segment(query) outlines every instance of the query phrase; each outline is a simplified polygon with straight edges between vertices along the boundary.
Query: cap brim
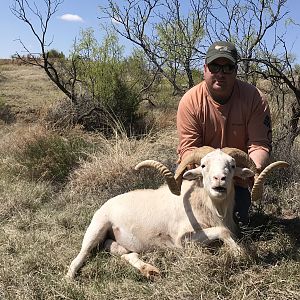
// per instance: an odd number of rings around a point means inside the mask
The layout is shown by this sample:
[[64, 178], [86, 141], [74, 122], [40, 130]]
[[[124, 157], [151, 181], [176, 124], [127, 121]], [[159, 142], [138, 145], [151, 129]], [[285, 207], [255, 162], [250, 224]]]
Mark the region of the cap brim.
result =
[[215, 60], [219, 58], [224, 58], [228, 59], [235, 64], [237, 63], [237, 60], [235, 59], [230, 55], [225, 53], [223, 54], [218, 53], [218, 54], [213, 55], [207, 58], [206, 57], [206, 62], [207, 64], [210, 63]]

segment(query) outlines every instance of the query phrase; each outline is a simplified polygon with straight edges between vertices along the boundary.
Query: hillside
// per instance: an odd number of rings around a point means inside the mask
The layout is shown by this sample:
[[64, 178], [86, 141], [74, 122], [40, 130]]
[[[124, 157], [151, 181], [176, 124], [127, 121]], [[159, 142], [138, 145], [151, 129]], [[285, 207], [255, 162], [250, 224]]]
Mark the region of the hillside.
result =
[[40, 114], [52, 104], [64, 97], [64, 95], [49, 79], [42, 69], [34, 66], [26, 65], [20, 65], [0, 62], [0, 98], [2, 109], [5, 105], [8, 106], [12, 113], [19, 121], [23, 120], [24, 121], [29, 122], [38, 118]]

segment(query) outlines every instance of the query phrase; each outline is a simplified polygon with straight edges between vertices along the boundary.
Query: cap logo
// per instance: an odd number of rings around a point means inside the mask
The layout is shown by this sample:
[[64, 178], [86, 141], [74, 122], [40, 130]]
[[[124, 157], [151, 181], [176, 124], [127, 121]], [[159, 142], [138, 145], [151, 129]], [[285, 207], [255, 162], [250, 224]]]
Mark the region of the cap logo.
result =
[[229, 51], [227, 46], [223, 46], [217, 45], [215, 47], [216, 50], [223, 51], [227, 51], [228, 52]]
[[214, 43], [208, 48], [206, 55], [205, 62], [209, 63], [216, 59], [221, 57], [226, 58], [230, 60], [235, 64], [236, 64], [239, 57], [237, 51], [235, 47], [232, 43], [223, 41], [219, 41]]

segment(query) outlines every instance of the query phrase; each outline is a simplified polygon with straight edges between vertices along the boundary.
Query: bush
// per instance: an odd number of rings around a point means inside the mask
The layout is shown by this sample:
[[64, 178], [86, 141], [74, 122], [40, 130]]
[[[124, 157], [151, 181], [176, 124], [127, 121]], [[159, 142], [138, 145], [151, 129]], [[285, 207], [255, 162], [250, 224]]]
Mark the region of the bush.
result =
[[7, 124], [11, 124], [11, 123], [15, 122], [15, 117], [14, 113], [13, 113], [10, 105], [6, 104], [4, 100], [2, 98], [0, 94], [0, 120]]
[[14, 157], [18, 166], [21, 166], [23, 172], [28, 176], [36, 180], [43, 179], [58, 182], [64, 182], [72, 169], [78, 164], [80, 160], [86, 157], [84, 150], [87, 150], [90, 146], [90, 144], [80, 137], [71, 134], [67, 136], [63, 136], [55, 132], [41, 131], [40, 134], [35, 134], [24, 139], [22, 144], [15, 150]]
[[55, 49], [52, 49], [47, 52], [48, 58], [59, 59], [65, 59], [65, 54], [64, 56], [63, 52], [59, 52], [59, 51]]
[[76, 108], [79, 123], [89, 130], [101, 130], [107, 126], [107, 114], [110, 114], [109, 118], [120, 123], [129, 131], [132, 126], [139, 118], [137, 111], [141, 100], [136, 83], [131, 83], [132, 77], [125, 60], [122, 55], [122, 48], [118, 43], [118, 38], [114, 33], [110, 33], [106, 36], [101, 44], [96, 40], [92, 28], [81, 32], [81, 37], [77, 44], [76, 44], [70, 58], [76, 66], [77, 77], [81, 81], [82, 86], [78, 94]]
[[59, 101], [54, 103], [50, 106], [49, 106], [44, 115], [43, 119], [46, 123], [47, 126], [57, 130], [61, 129], [65, 131], [65, 130], [73, 128], [75, 123], [76, 123], [76, 114], [75, 107], [69, 98], [65, 97]]

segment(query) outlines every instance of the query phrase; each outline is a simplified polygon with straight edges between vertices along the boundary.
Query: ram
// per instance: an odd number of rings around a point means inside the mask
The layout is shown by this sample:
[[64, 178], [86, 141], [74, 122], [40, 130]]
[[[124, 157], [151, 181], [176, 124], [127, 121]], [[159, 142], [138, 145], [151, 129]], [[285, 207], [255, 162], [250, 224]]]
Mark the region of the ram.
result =
[[[67, 273], [67, 277], [74, 278], [76, 274], [88, 257], [92, 249], [99, 244], [106, 250], [119, 255], [140, 271], [147, 278], [160, 274], [157, 268], [141, 260], [138, 254], [145, 251], [150, 251], [157, 247], [183, 247], [185, 240], [191, 240], [198, 241], [203, 244], [208, 244], [212, 241], [218, 239], [223, 241], [233, 253], [238, 254], [241, 250], [234, 237], [236, 226], [233, 220], [234, 197], [235, 193], [233, 180], [234, 176], [245, 178], [254, 176], [255, 172], [250, 168], [256, 168], [247, 155], [241, 151], [233, 148], [215, 149], [208, 147], [202, 147], [193, 153], [179, 165], [175, 177], [169, 169], [159, 162], [151, 160], [145, 161], [137, 165], [136, 169], [147, 167], [157, 168], [164, 177], [168, 183], [155, 190], [149, 189], [137, 190], [122, 194], [110, 199], [95, 213], [85, 234], [80, 252], [72, 262]], [[184, 172], [186, 166], [191, 163], [197, 163], [200, 167]], [[256, 187], [256, 191], [260, 191], [263, 180], [260, 178]], [[285, 166], [283, 161], [275, 166]], [[266, 171], [262, 177], [266, 177]]]

